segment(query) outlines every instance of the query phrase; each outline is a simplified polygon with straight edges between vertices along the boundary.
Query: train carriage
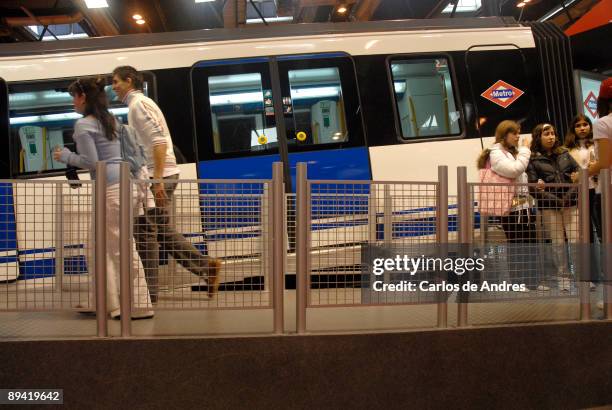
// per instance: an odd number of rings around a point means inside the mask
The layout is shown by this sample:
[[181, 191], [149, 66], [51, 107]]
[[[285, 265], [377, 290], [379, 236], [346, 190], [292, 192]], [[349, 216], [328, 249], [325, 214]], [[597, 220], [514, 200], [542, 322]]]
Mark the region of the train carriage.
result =
[[[468, 166], [469, 178], [475, 180], [475, 157], [490, 141], [497, 123], [504, 118], [517, 120], [526, 134], [538, 121], [553, 121], [562, 131], [575, 110], [568, 39], [554, 26], [542, 23], [523, 25], [507, 18], [478, 18], [273, 26], [264, 29], [214, 30], [124, 36], [32, 44], [3, 45], [0, 49], [0, 126], [7, 148], [0, 153], [2, 179], [64, 178], [63, 165], [52, 161], [51, 150], [56, 146], [72, 146], [72, 125], [77, 117], [65, 88], [76, 76], [109, 75], [117, 65], [132, 65], [145, 73], [145, 92], [157, 101], [166, 116], [173, 138], [188, 163], [181, 165], [181, 178], [232, 179], [269, 179], [274, 161], [283, 161], [287, 195], [295, 192], [296, 163], [307, 162], [309, 178], [329, 180], [436, 181], [438, 165], [449, 165], [449, 186], [454, 194], [454, 167]], [[191, 221], [183, 226], [196, 243], [207, 238], [209, 254], [247, 258], [260, 251], [252, 243], [256, 226], [249, 222], [232, 228], [232, 237], [218, 219], [206, 217], [206, 195], [187, 212]], [[10, 184], [4, 184], [3, 202], [6, 230], [16, 232], [14, 240], [3, 240], [6, 263], [12, 263], [5, 280], [53, 275], [53, 269], [28, 268], [19, 258], [23, 254], [54, 252], [52, 243], [31, 241], [24, 230], [36, 210], [22, 211]], [[367, 207], [358, 200], [343, 208], [351, 217], [321, 213], [312, 226], [323, 248], [349, 243], [344, 231], [357, 223], [367, 223]], [[396, 201], [397, 237], [432, 234], [427, 228], [415, 233], [400, 226], [417, 217], [431, 223], [433, 208], [408, 201]], [[126, 121], [126, 107], [112, 99], [111, 111]], [[77, 249], [84, 239], [78, 236], [68, 245]], [[352, 237], [350, 241], [366, 241], [367, 237]], [[366, 199], [371, 193], [365, 189], [361, 196]], [[322, 197], [319, 206], [323, 209], [327, 201]]]

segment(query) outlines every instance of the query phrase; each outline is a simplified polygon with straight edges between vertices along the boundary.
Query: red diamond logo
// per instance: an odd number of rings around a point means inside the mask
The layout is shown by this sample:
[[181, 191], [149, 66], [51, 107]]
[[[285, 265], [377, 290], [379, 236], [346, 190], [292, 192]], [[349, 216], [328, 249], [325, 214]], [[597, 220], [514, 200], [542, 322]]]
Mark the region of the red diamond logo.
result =
[[480, 95], [490, 101], [506, 109], [509, 106], [521, 96], [525, 93], [523, 91], [501, 80], [499, 80]]
[[583, 103], [586, 108], [593, 117], [596, 118], [598, 113], [597, 112], [597, 99], [595, 95], [592, 91], [590, 91], [587, 97], [584, 101]]

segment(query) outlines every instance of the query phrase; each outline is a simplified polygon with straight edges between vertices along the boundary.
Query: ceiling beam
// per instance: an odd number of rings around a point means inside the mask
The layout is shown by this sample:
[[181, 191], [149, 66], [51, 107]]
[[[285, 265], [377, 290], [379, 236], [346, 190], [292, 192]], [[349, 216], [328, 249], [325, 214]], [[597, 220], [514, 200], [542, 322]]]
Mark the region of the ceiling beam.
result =
[[154, 0], [154, 3], [155, 9], [160, 19], [162, 26], [164, 32], [170, 31], [169, 28], [165, 14], [159, 1], [160, 0]]
[[10, 26], [18, 26], [41, 25], [45, 26], [49, 25], [68, 24], [73, 24], [78, 23], [83, 20], [84, 16], [80, 11], [70, 14], [58, 15], [27, 17], [6, 17], [5, 20], [6, 24]]
[[223, 10], [223, 20], [224, 28], [233, 28], [242, 27], [246, 25], [246, 0], [226, 0]]
[[352, 21], [369, 21], [380, 4], [382, 0], [359, 0], [353, 9], [352, 16]]
[[72, 0], [72, 2], [83, 14], [89, 26], [93, 31], [93, 36], [111, 36], [120, 34], [118, 26], [116, 22], [106, 8], [90, 9], [86, 6], [84, 0]]

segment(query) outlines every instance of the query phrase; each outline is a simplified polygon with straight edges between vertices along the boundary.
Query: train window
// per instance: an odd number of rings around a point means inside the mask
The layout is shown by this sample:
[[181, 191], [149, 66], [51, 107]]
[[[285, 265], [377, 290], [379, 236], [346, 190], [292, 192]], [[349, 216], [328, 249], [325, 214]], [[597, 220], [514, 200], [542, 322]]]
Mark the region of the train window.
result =
[[358, 143], [361, 138], [361, 122], [358, 97], [353, 64], [351, 58], [344, 54], [333, 54], [299, 55], [278, 58], [282, 93], [282, 103], [287, 135], [287, 139], [290, 150], [298, 150], [302, 147], [330, 144], [349, 144]]
[[441, 57], [422, 59], [410, 59], [400, 58], [392, 59], [390, 63], [398, 120], [402, 138], [411, 139], [427, 137], [457, 135], [461, 133], [460, 116], [457, 106], [452, 84], [448, 60]]
[[[67, 91], [69, 84], [75, 79], [59, 79], [61, 80], [40, 81], [21, 83], [9, 83], [10, 145], [10, 151], [12, 167], [11, 172], [12, 176], [23, 176], [56, 173], [66, 168], [65, 164], [53, 160], [52, 152], [55, 147], [65, 146], [74, 151], [76, 149], [72, 137], [74, 122], [82, 116], [74, 111], [72, 103], [72, 98]], [[126, 123], [128, 110], [116, 97], [109, 84], [106, 89], [109, 100], [110, 111]], [[148, 95], [151, 82], [148, 73], [145, 77], [144, 91]], [[111, 83], [111, 77], [107, 76], [107, 84]]]
[[257, 150], [263, 149], [266, 145], [277, 142], [276, 129], [266, 122], [266, 117], [274, 115], [271, 90], [263, 90], [261, 72], [236, 74], [208, 77], [209, 102], [214, 146], [215, 153]]
[[[288, 74], [290, 90], [290, 98], [283, 98], [283, 109], [286, 114], [292, 114], [296, 135], [300, 133], [313, 136], [310, 141], [314, 144], [321, 144], [346, 141], [348, 135], [345, 124], [346, 124], [343, 99], [338, 67], [319, 68], [300, 70], [289, 70]], [[305, 138], [300, 135], [297, 139]]]
[[199, 62], [192, 71], [192, 80], [198, 151], [200, 159], [234, 156], [240, 153], [263, 153], [278, 149], [272, 90], [267, 59], [263, 58], [250, 59], [211, 61]]

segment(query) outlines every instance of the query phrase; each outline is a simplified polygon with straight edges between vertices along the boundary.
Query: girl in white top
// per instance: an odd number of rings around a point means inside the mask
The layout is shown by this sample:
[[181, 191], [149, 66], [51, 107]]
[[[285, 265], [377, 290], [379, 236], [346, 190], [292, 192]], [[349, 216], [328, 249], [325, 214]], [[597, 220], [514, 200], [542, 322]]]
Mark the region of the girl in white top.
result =
[[[533, 244], [537, 242], [535, 223], [535, 215], [530, 211], [531, 203], [527, 185], [517, 185], [515, 194], [510, 211], [507, 215], [501, 216], [501, 223], [507, 242], [508, 268], [513, 283], [524, 285], [523, 290], [535, 290], [539, 283], [541, 288], [545, 287], [537, 277], [537, 258], [535, 246], [525, 244]], [[477, 165], [479, 169], [484, 169], [489, 161], [491, 171], [503, 177], [511, 179], [517, 184], [527, 184], [526, 170], [528, 166], [531, 154], [528, 141], [520, 141], [520, 125], [514, 121], [504, 120], [497, 126], [495, 136], [495, 144], [481, 153]]]
[[[569, 126], [564, 142], [564, 146], [568, 149], [570, 154], [582, 169], [587, 169], [596, 162], [596, 154], [595, 145], [593, 141], [593, 130], [591, 120], [585, 115], [580, 113], [574, 117]], [[590, 237], [590, 242], [594, 243], [594, 231], [601, 242], [601, 215], [600, 194], [596, 193], [597, 181], [597, 176], [594, 175], [589, 178], [589, 197], [591, 224]]]

